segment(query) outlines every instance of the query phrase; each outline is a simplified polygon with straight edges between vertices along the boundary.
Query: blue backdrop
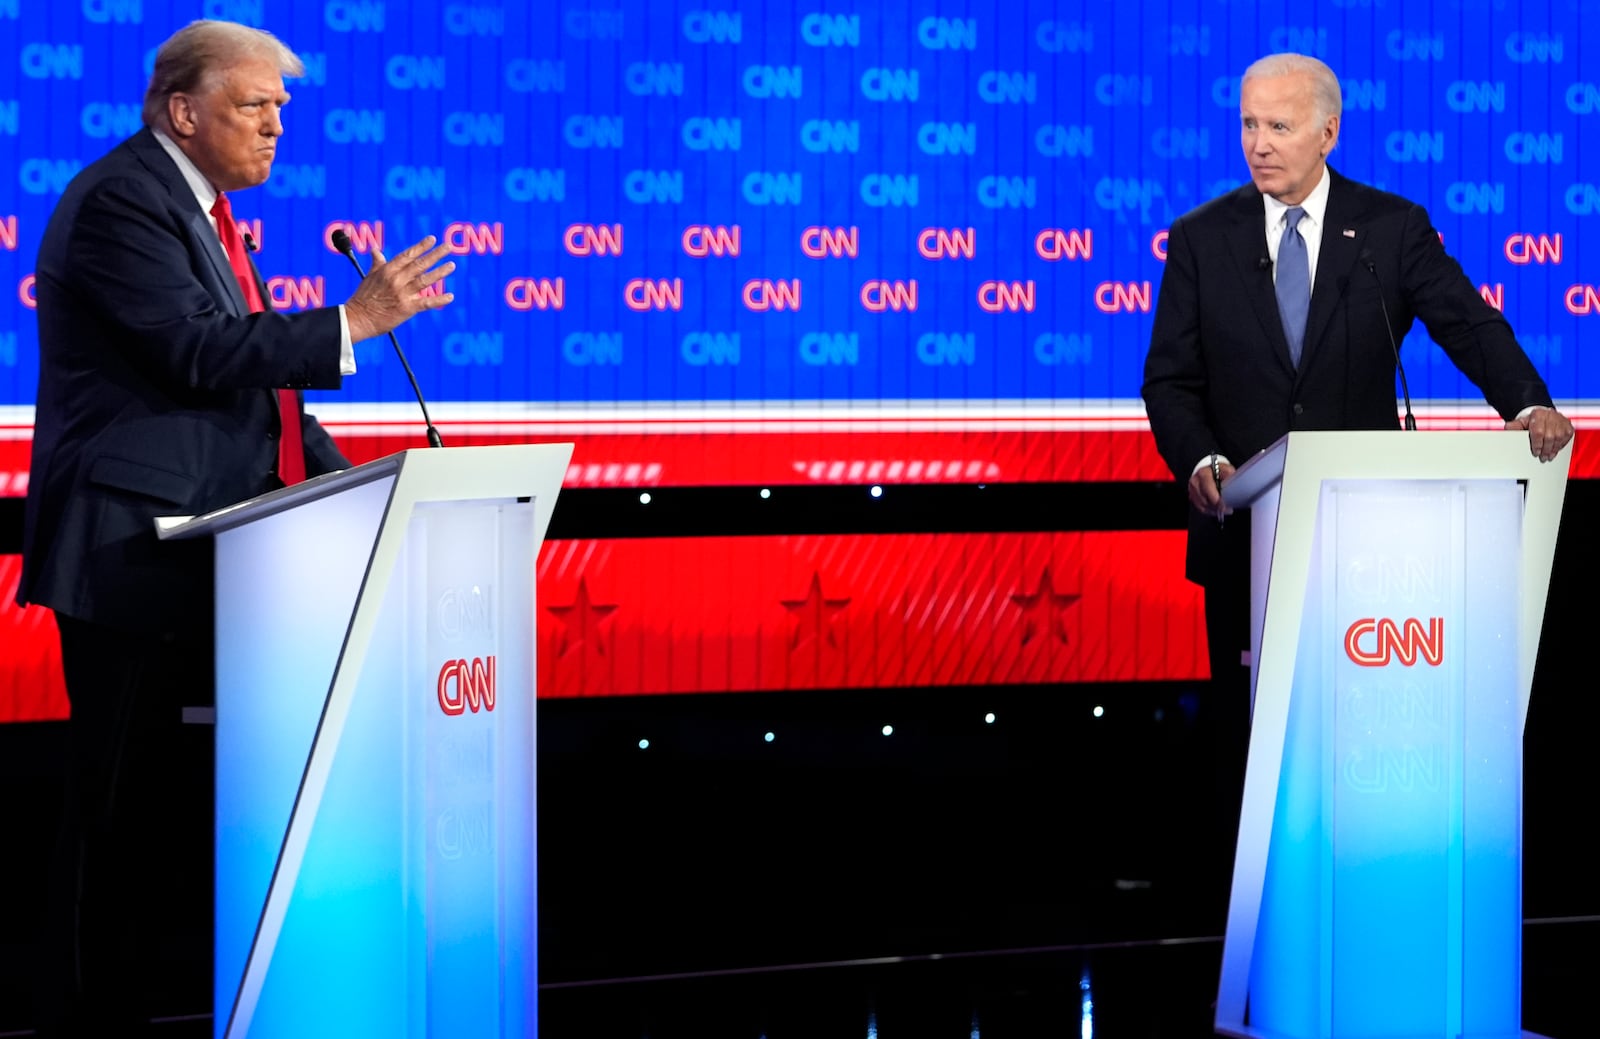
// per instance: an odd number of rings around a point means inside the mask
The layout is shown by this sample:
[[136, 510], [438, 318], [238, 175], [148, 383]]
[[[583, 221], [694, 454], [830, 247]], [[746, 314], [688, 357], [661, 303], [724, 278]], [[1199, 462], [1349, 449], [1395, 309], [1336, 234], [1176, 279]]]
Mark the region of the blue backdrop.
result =
[[[0, 405], [31, 405], [38, 370], [30, 275], [45, 219], [70, 175], [135, 129], [155, 45], [192, 17], [227, 17], [271, 29], [305, 57], [272, 181], [237, 198], [236, 213], [259, 223], [260, 265], [282, 306], [342, 301], [356, 275], [324, 242], [330, 225], [347, 226], [360, 248], [397, 250], [425, 233], [444, 234], [460, 252], [455, 305], [403, 329], [420, 380], [435, 401], [698, 404], [725, 401], [941, 401], [1059, 399], [1096, 403], [1137, 398], [1165, 227], [1177, 215], [1245, 178], [1237, 137], [1237, 74], [1258, 55], [1283, 49], [1316, 53], [1342, 75], [1346, 102], [1337, 168], [1422, 202], [1468, 273], [1506, 312], [1559, 399], [1600, 398], [1600, 372], [1582, 362], [1580, 336], [1600, 322], [1600, 261], [1582, 233], [1600, 223], [1600, 65], [1600, 4], [1594, 0], [1286, 3], [871, 2], [425, 3], [361, 0], [268, 5], [262, 0], [0, 0]], [[400, 367], [378, 342], [360, 346], [361, 373], [330, 399], [354, 403], [410, 400]], [[1416, 333], [1406, 349], [1418, 398], [1478, 398]]]

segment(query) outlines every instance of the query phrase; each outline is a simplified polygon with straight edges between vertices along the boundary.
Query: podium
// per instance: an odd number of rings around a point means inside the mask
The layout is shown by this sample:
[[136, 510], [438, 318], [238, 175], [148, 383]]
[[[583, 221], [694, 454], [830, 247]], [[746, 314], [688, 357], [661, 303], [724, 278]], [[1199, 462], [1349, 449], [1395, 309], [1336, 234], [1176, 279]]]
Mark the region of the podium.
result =
[[1571, 448], [1547, 464], [1532, 457], [1525, 432], [1293, 432], [1238, 469], [1223, 488], [1229, 506], [1251, 509], [1253, 720], [1215, 1023], [1221, 1035], [1305, 1039], [1521, 1038], [1521, 815], [1522, 739]]
[[537, 554], [571, 454], [572, 444], [414, 450], [298, 484], [204, 516], [161, 525], [162, 538], [214, 537], [216, 561], [216, 808], [214, 1034], [219, 1037], [422, 1036], [532, 1036], [537, 1032], [537, 927], [535, 724], [535, 582]]

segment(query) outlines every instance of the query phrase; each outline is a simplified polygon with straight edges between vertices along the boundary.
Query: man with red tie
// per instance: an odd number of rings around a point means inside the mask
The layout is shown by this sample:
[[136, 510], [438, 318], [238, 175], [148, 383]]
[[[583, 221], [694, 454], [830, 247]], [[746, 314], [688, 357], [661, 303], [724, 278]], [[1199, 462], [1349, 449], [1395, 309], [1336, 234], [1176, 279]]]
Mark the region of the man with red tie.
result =
[[211, 547], [206, 543], [160, 542], [151, 522], [158, 515], [203, 513], [348, 464], [322, 426], [303, 411], [299, 390], [335, 388], [355, 371], [353, 343], [388, 332], [417, 313], [447, 305], [452, 296], [422, 292], [455, 269], [431, 236], [375, 267], [344, 305], [291, 314], [272, 313], [226, 194], [266, 182], [283, 129], [284, 77], [304, 74], [300, 59], [268, 32], [231, 23], [201, 20], [175, 33], [158, 51], [144, 106], [145, 128], [80, 173], [65, 191], [43, 234], [37, 266], [40, 373], [18, 602], [48, 605], [56, 614], [71, 710], [71, 800], [64, 854], [56, 879], [64, 888], [61, 929], [71, 932], [66, 1030], [85, 1034], [132, 1035], [149, 1009], [138, 1004], [159, 965], [148, 946], [166, 928], [158, 915], [146, 914], [163, 831], [173, 826], [159, 790], [185, 705], [210, 702], [213, 679]]

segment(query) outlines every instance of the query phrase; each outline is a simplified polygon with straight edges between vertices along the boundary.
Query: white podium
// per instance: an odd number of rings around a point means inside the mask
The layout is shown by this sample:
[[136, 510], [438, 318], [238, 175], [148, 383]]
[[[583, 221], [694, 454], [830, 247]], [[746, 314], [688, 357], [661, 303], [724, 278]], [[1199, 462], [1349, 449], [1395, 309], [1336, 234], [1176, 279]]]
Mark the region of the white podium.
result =
[[162, 537], [216, 537], [216, 886], [214, 1033], [217, 1037], [533, 1036], [537, 1030], [535, 707], [535, 563], [573, 448], [571, 444], [411, 450], [164, 528]]
[[1223, 491], [1232, 508], [1251, 508], [1253, 722], [1215, 1025], [1221, 1034], [1309, 1039], [1508, 1039], [1521, 1033], [1521, 815], [1522, 739], [1570, 454], [1543, 465], [1531, 456], [1525, 432], [1296, 432], [1237, 470]]

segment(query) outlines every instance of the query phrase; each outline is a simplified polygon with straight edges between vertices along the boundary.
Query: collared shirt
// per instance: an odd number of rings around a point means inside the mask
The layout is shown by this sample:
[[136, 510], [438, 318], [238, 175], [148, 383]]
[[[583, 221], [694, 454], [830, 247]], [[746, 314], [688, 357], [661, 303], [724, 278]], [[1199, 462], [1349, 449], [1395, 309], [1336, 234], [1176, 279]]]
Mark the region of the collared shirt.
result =
[[[1305, 211], [1297, 228], [1306, 243], [1310, 282], [1314, 287], [1331, 181], [1325, 163], [1319, 181], [1306, 198], [1299, 205]], [[1276, 282], [1278, 253], [1286, 223], [1286, 216], [1289, 206], [1267, 194], [1263, 194], [1266, 240], [1272, 264], [1273, 277]]]
[[[219, 193], [186, 154], [161, 130], [152, 128], [153, 134], [165, 152], [172, 158], [215, 232], [217, 223], [211, 211]], [[356, 367], [352, 341], [345, 309], [342, 305], [337, 308], [341, 332], [340, 355], [340, 371], [342, 376], [355, 375]]]

